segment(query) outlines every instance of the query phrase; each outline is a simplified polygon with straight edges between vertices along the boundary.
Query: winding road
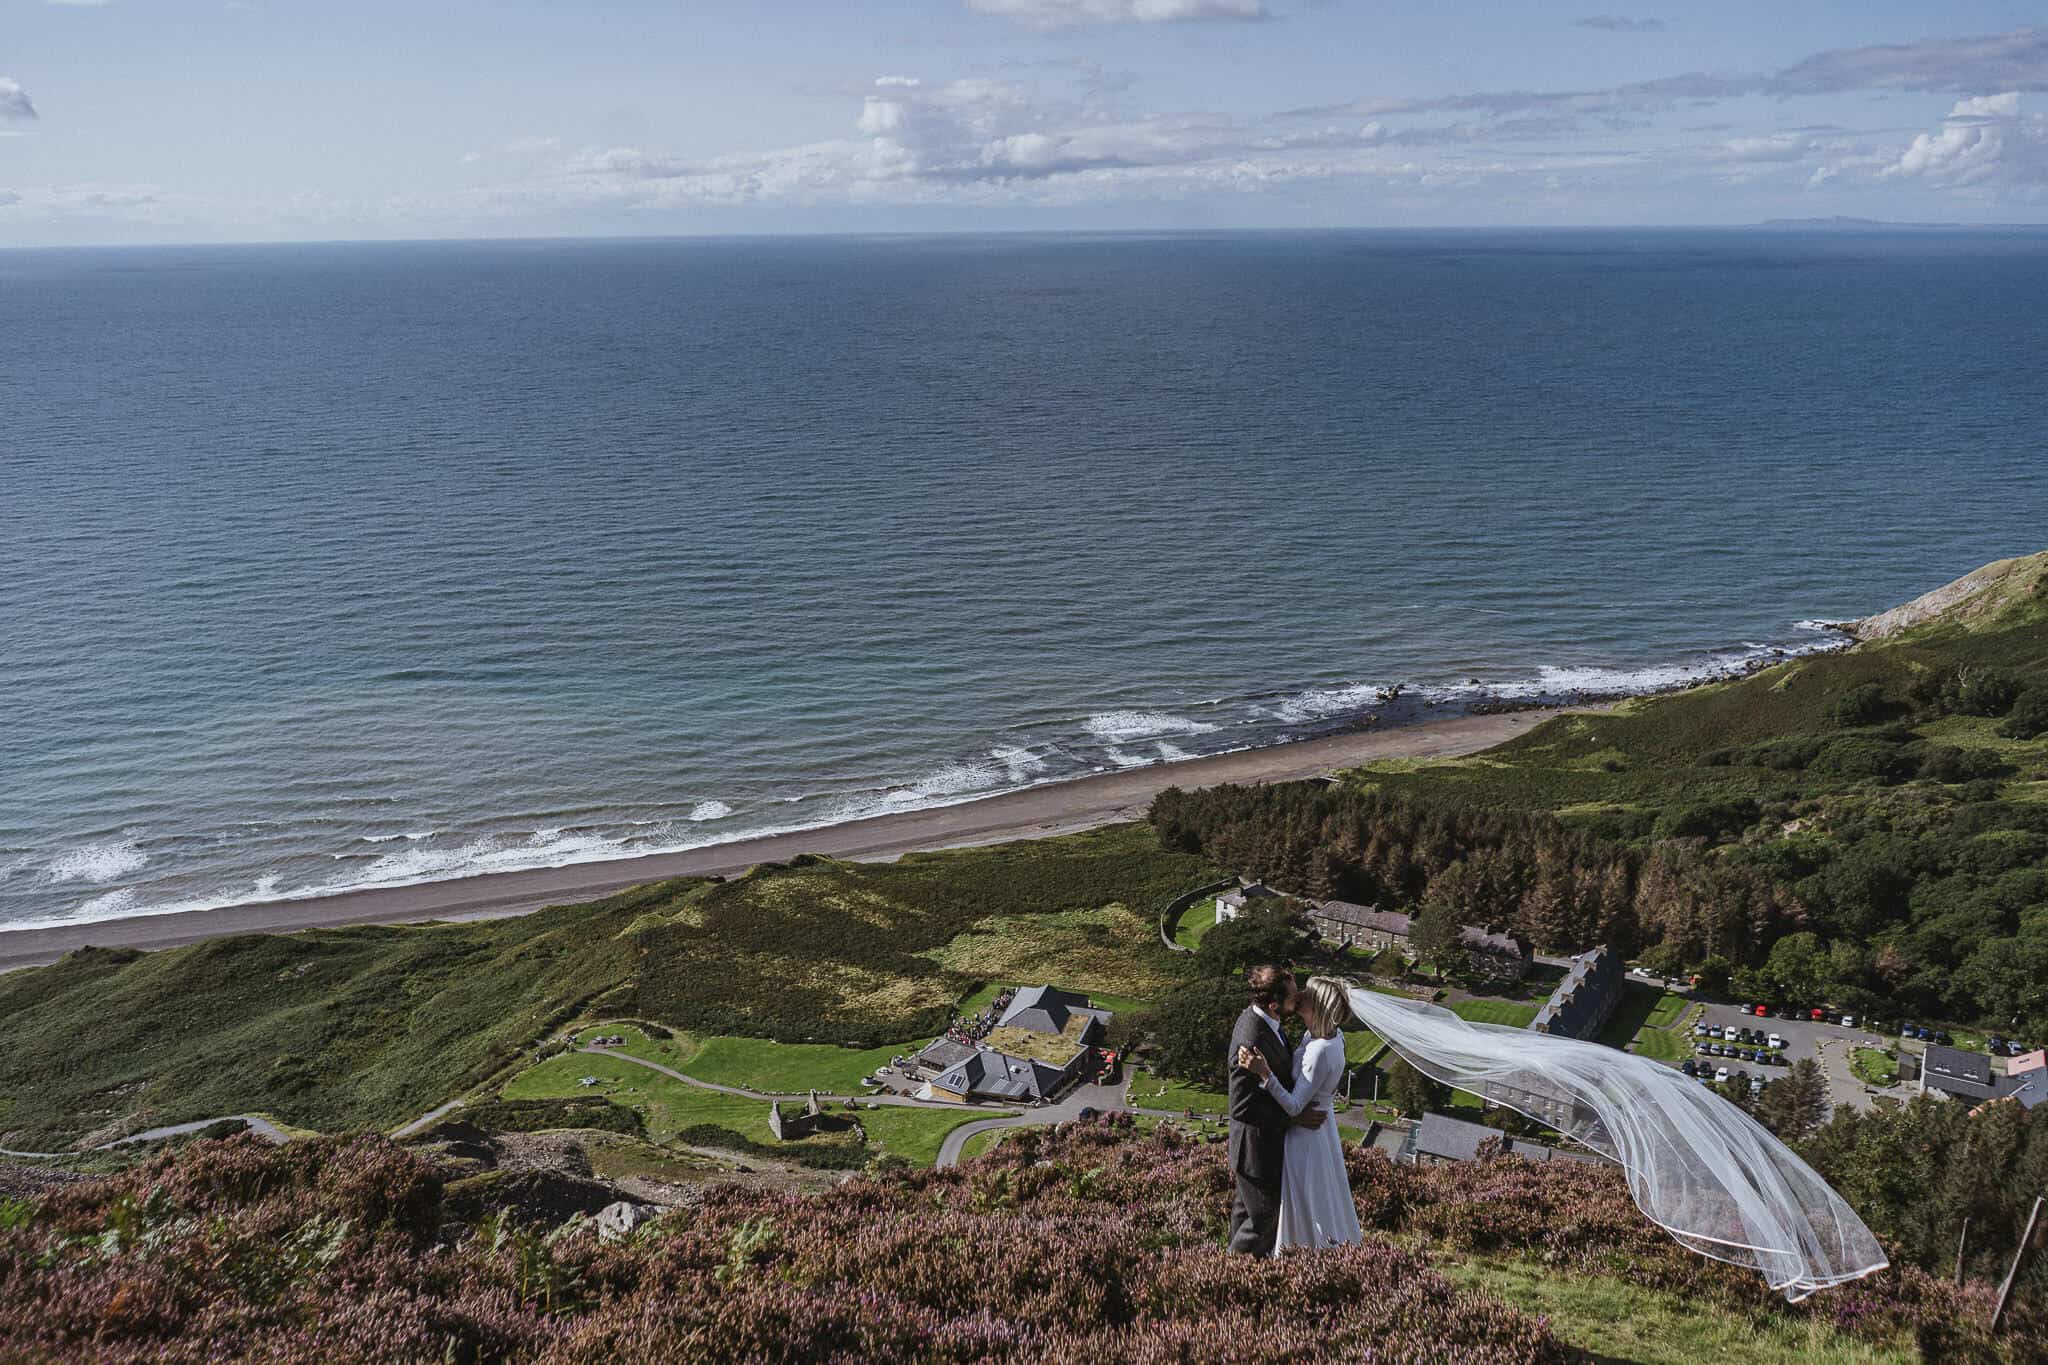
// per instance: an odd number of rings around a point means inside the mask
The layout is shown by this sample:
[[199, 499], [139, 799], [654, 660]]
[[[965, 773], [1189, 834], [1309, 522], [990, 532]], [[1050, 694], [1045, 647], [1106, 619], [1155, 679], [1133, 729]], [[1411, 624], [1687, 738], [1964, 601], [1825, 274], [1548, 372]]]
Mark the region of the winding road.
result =
[[268, 1120], [256, 1115], [244, 1114], [197, 1120], [145, 1130], [113, 1141], [66, 1152], [34, 1152], [0, 1148], [0, 1156], [35, 1159], [63, 1158], [134, 1144], [188, 1135], [225, 1121], [239, 1121], [259, 1136], [272, 1143], [284, 1143], [289, 1136]]

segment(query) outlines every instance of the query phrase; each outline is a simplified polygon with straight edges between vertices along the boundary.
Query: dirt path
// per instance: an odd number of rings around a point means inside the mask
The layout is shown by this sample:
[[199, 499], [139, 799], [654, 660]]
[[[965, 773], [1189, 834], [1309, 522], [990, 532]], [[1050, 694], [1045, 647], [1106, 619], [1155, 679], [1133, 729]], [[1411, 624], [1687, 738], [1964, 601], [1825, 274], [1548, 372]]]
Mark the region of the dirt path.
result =
[[0, 1156], [37, 1159], [66, 1158], [98, 1151], [196, 1133], [214, 1124], [226, 1121], [239, 1121], [265, 1140], [280, 1144], [289, 1140], [287, 1135], [268, 1120], [256, 1115], [231, 1115], [153, 1128], [109, 1142], [69, 1152], [32, 1152], [0, 1148]]

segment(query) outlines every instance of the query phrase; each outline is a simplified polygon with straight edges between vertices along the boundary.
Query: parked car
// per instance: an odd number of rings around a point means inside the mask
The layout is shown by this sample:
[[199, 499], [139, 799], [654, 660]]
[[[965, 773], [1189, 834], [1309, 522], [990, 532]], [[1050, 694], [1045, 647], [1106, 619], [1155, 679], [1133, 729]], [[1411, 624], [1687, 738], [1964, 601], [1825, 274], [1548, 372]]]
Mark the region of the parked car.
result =
[[1724, 1084], [1730, 1079], [1730, 1073], [1727, 1067], [1723, 1066], [1716, 1069], [1715, 1076], [1715, 1082]]
[[1934, 1035], [1933, 1041], [1943, 1046], [1950, 1046], [1953, 1042], [1951, 1035], [1944, 1031], [1937, 1031]]
[[1785, 1038], [1779, 1034], [1774, 1032], [1769, 1035], [1767, 1040], [1768, 1046], [1774, 1049], [1783, 1049], [1787, 1044]]
[[1824, 1015], [1825, 1021], [1830, 1024], [1838, 1025], [1844, 1023], [1844, 1017], [1839, 1011], [1827, 1010]]
[[1906, 1038], [1918, 1038], [1918, 1026], [1909, 1021], [1901, 1024], [1900, 1036]]
[[1856, 1017], [1852, 1014], [1843, 1014], [1839, 1023], [1845, 1028], [1852, 1028], [1856, 1027]]
[[1755, 1006], [1753, 1013], [1757, 1017], [1767, 1017], [1769, 1013], [1768, 1006], [1761, 1004]]
[[1759, 1075], [1750, 1079], [1749, 1087], [1750, 1092], [1753, 1097], [1761, 1094], [1765, 1084], [1764, 1078]]
[[1695, 1037], [1702, 1038], [1709, 1036], [1709, 1026], [1702, 1022], [1696, 1024], [1693, 1031]]
[[1749, 1003], [1744, 1003], [1737, 1006], [1739, 1013], [1747, 1015], [1750, 1011], [1752, 1007]]
[[1693, 1076], [1697, 1074], [1698, 1070], [1698, 1066], [1692, 1059], [1688, 1058], [1682, 1062], [1680, 1069], [1682, 1073], [1688, 1076]]

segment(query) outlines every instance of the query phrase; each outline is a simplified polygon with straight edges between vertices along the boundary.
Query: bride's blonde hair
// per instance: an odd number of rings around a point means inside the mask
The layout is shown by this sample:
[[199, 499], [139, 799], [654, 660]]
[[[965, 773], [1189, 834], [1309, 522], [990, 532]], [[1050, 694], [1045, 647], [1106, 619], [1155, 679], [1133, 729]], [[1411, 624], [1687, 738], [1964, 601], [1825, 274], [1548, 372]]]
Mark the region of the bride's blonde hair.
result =
[[1328, 976], [1309, 977], [1301, 992], [1312, 1010], [1304, 1022], [1310, 1036], [1326, 1039], [1334, 1035], [1352, 1017], [1346, 994], [1352, 984], [1346, 979]]

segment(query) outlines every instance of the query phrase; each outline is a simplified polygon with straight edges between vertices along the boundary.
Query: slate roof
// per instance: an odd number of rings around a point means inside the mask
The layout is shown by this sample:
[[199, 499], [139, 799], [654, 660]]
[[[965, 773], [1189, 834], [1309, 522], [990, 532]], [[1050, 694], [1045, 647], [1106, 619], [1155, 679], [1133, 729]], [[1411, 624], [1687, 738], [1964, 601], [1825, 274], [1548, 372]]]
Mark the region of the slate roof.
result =
[[1461, 945], [1470, 950], [1486, 951], [1519, 958], [1530, 955], [1528, 947], [1508, 933], [1490, 933], [1476, 926], [1464, 926], [1461, 931]]
[[1431, 1112], [1424, 1115], [1414, 1133], [1413, 1150], [1415, 1154], [1461, 1161], [1476, 1159], [1480, 1146], [1490, 1140], [1499, 1140], [1503, 1154], [1516, 1156], [1533, 1161], [1549, 1161], [1553, 1159], [1579, 1159], [1576, 1153], [1563, 1152], [1541, 1143], [1508, 1136], [1497, 1129]]
[[1403, 936], [1408, 935], [1412, 928], [1412, 917], [1395, 912], [1381, 911], [1371, 907], [1335, 900], [1319, 902], [1312, 914], [1313, 919], [1330, 921], [1344, 926]]
[[1960, 1081], [1987, 1088], [1994, 1084], [1990, 1061], [1987, 1055], [1945, 1046], [1931, 1044], [1927, 1049], [1923, 1061], [1923, 1074], [1927, 1084], [1932, 1085], [1939, 1081]]
[[1046, 985], [1018, 989], [1010, 1006], [999, 1020], [997, 1027], [1026, 1029], [1036, 1032], [1058, 1035], [1067, 1033], [1071, 1021], [1077, 1016], [1105, 1025], [1113, 1016], [1110, 1011], [1092, 1008], [1085, 996]]
[[932, 1042], [919, 1053], [916, 1059], [925, 1065], [940, 1070], [948, 1069], [972, 1056], [976, 1050], [972, 1044], [959, 1042], [949, 1038], [941, 1037]]
[[1061, 1069], [1026, 1059], [1018, 1058], [987, 1048], [978, 1048], [971, 1056], [932, 1080], [932, 1087], [959, 1094], [977, 1094], [1024, 1100], [1042, 1100], [1056, 1089], [1064, 1073]]
[[1618, 955], [1604, 944], [1574, 958], [1572, 967], [1528, 1026], [1532, 1030], [1583, 1038], [1607, 1012], [1622, 980], [1621, 963]]

